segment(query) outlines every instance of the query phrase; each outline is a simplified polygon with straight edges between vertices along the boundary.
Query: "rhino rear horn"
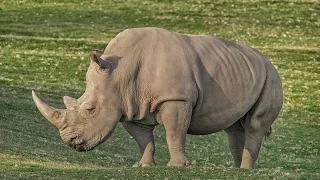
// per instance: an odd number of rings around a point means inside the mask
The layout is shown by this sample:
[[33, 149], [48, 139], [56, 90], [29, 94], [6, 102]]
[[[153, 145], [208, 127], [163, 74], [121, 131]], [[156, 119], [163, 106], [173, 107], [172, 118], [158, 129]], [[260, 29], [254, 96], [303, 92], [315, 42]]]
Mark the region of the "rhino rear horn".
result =
[[35, 93], [33, 89], [32, 92], [33, 101], [35, 102], [35, 103], [38, 109], [44, 117], [59, 129], [61, 129], [63, 126], [63, 122], [66, 112], [66, 110], [57, 109], [50, 106], [41, 101]]
[[63, 99], [65, 105], [67, 109], [74, 110], [77, 105], [77, 99], [67, 96], [64, 96]]

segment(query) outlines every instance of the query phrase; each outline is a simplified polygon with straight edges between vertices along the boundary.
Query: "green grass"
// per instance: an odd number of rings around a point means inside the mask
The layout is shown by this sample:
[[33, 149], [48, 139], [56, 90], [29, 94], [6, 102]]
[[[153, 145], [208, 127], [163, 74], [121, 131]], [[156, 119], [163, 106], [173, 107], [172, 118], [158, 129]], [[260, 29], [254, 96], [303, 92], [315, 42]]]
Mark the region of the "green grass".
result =
[[[270, 1], [248, 0], [239, 1], [218, 0], [213, 3], [209, 0], [166, 0], [148, 1], [136, 0], [128, 1], [122, 0], [102, 1], [54, 0], [50, 1], [40, 0], [0, 0], [0, 179], [167, 179], [316, 179], [320, 179], [320, 121], [320, 3], [316, 0], [274, 0]], [[79, 153], [64, 145], [56, 129], [43, 118], [37, 110], [31, 99], [31, 89], [36, 89], [47, 102], [58, 107], [63, 107], [62, 96], [67, 94], [78, 98], [85, 90], [85, 74], [88, 63], [87, 57], [92, 49], [104, 49], [110, 39], [125, 28], [151, 26], [161, 27], [177, 32], [214, 35], [250, 45], [260, 50], [272, 61], [279, 71], [283, 82], [285, 101], [281, 114], [273, 126], [274, 131], [270, 139], [265, 141], [255, 170], [247, 170], [232, 168], [233, 161], [227, 146], [227, 138], [224, 132], [206, 136], [188, 136], [186, 151], [188, 158], [196, 162], [195, 167], [174, 168], [165, 166], [169, 158], [163, 127], [157, 127], [155, 131], [156, 145], [156, 159], [157, 167], [132, 169], [131, 165], [139, 160], [139, 151], [135, 142], [120, 125], [109, 139], [94, 150], [86, 153]]]

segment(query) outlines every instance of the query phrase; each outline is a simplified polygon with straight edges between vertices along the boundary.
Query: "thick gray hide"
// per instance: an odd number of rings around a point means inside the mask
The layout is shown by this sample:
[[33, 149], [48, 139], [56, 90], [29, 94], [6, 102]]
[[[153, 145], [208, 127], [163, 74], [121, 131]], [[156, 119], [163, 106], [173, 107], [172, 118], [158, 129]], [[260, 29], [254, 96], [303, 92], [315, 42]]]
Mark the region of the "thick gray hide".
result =
[[[121, 119], [125, 128], [137, 141], [144, 155], [136, 166], [152, 165], [154, 150], [142, 145], [144, 141], [153, 143], [153, 139], [145, 140], [139, 140], [140, 134], [134, 131], [143, 131], [142, 124], [151, 126], [159, 123], [165, 126], [171, 159], [167, 165], [186, 165], [190, 164], [184, 155], [185, 131], [190, 134], [208, 134], [224, 130], [228, 133], [230, 151], [237, 167], [252, 168], [258, 156], [263, 136], [271, 131], [271, 125], [280, 112], [283, 100], [282, 87], [279, 75], [273, 65], [259, 52], [252, 48], [212, 36], [188, 35], [170, 32], [166, 30], [157, 28], [138, 28], [123, 31], [109, 43], [101, 58], [118, 57], [117, 65], [113, 73], [118, 76], [125, 117]], [[152, 132], [145, 136], [151, 136]]]
[[[143, 119], [148, 113], [156, 110], [163, 102], [172, 101], [184, 101], [193, 105], [192, 118], [188, 132], [192, 134], [207, 134], [223, 130], [230, 126], [246, 114], [257, 102], [268, 80], [271, 91], [268, 103], [262, 104], [267, 108], [271, 108], [273, 102], [281, 102], [278, 104], [281, 108], [282, 101], [282, 92], [280, 79], [278, 73], [270, 62], [257, 50], [222, 39], [210, 36], [187, 35], [170, 32], [166, 30], [157, 28], [138, 28], [136, 29], [129, 29], [122, 32], [115, 38], [111, 41], [104, 52], [102, 59], [112, 56], [117, 56], [121, 58], [118, 63], [118, 67], [114, 70], [119, 76], [119, 80], [122, 81], [122, 94], [126, 103], [126, 115], [129, 120], [134, 119]], [[279, 108], [274, 113], [278, 114]]]

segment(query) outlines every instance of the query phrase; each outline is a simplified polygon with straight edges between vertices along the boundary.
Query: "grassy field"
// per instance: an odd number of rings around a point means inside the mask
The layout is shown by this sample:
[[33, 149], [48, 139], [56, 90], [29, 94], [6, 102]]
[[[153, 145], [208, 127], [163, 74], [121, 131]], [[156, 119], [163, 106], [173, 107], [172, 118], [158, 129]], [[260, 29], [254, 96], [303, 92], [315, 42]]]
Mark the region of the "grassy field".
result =
[[[320, 3], [316, 0], [274, 0], [270, 1], [248, 0], [238, 1], [218, 0], [213, 3], [209, 0], [145, 0], [109, 0], [78, 1], [74, 0], [0, 0], [0, 179], [173, 179], [320, 179], [320, 121]], [[176, 32], [214, 35], [253, 46], [265, 54], [279, 70], [283, 83], [285, 99], [283, 109], [273, 128], [273, 133], [270, 139], [264, 142], [256, 168], [252, 171], [233, 168], [233, 161], [228, 149], [226, 133], [222, 132], [207, 136], [188, 136], [186, 149], [187, 157], [197, 163], [194, 167], [173, 168], [165, 166], [169, 158], [163, 127], [157, 127], [155, 132], [156, 144], [156, 159], [157, 167], [132, 169], [131, 165], [138, 161], [140, 155], [136, 144], [120, 125], [109, 140], [90, 152], [79, 153], [64, 145], [59, 136], [57, 129], [44, 119], [37, 110], [31, 98], [31, 89], [36, 89], [47, 102], [58, 107], [63, 107], [62, 96], [67, 94], [78, 98], [85, 90], [85, 74], [88, 63], [87, 57], [92, 49], [104, 49], [107, 43], [118, 33], [126, 28], [149, 26], [162, 27]]]

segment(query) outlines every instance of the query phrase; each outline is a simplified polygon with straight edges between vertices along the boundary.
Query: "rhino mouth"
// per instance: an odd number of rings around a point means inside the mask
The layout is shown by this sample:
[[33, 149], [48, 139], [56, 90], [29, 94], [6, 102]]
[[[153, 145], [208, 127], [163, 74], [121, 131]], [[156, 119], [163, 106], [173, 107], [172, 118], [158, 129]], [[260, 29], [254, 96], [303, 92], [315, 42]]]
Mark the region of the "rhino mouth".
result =
[[94, 147], [92, 147], [86, 146], [88, 145], [84, 142], [80, 142], [82, 143], [76, 143], [78, 144], [72, 143], [68, 144], [68, 146], [76, 150], [77, 151], [81, 152], [84, 151], [90, 151], [94, 149]]
[[83, 144], [76, 144], [75, 146], [74, 144], [72, 148], [79, 152], [83, 152], [90, 151], [94, 149], [94, 147], [88, 147]]
[[83, 144], [76, 144], [72, 145], [69, 145], [77, 151], [84, 151], [84, 149], [85, 149]]

